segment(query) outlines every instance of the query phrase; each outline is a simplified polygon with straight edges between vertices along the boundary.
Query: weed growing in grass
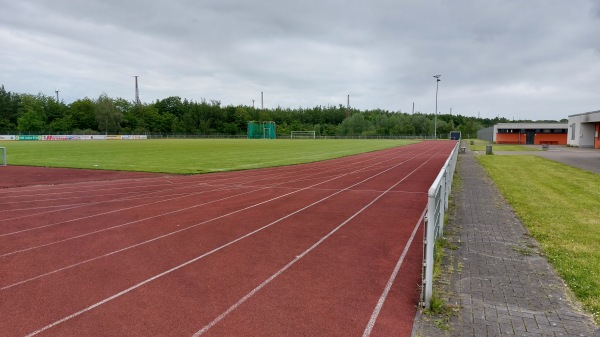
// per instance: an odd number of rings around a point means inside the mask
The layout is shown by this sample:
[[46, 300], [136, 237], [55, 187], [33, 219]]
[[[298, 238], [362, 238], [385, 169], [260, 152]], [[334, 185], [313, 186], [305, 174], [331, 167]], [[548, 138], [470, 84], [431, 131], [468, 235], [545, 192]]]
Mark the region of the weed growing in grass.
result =
[[448, 331], [450, 328], [449, 321], [450, 323], [450, 318], [458, 314], [459, 310], [457, 306], [450, 306], [439, 292], [434, 290], [431, 300], [430, 307], [428, 310], [425, 310], [425, 314], [432, 316], [434, 318], [432, 320], [438, 329], [445, 331]]
[[520, 246], [513, 246], [512, 249], [521, 255], [526, 257], [531, 256], [532, 256], [534, 252], [530, 249], [526, 247]]

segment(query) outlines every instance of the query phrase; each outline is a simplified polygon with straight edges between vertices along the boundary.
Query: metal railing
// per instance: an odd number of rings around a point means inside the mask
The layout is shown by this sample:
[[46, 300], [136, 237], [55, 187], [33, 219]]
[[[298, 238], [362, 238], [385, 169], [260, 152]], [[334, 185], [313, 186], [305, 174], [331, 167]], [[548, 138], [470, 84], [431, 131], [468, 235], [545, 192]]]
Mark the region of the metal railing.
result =
[[0, 166], [7, 166], [7, 161], [6, 148], [4, 147], [0, 147]]
[[448, 203], [458, 156], [459, 142], [457, 143], [428, 192], [428, 201], [426, 221], [425, 222], [423, 263], [422, 298], [421, 305], [429, 310], [433, 291], [433, 278], [434, 256], [435, 241], [443, 235], [444, 218], [445, 212], [448, 208]]

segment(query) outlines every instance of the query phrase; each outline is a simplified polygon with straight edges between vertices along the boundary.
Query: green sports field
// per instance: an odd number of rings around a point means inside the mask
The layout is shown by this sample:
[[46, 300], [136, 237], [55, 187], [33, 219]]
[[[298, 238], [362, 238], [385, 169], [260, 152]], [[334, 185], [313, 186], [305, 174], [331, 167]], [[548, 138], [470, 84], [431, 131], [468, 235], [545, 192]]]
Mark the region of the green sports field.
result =
[[0, 142], [0, 147], [6, 147], [8, 165], [19, 165], [136, 171], [188, 174], [235, 170], [251, 169], [263, 167], [287, 165], [324, 160], [414, 143], [416, 141], [404, 140], [261, 140], [237, 139], [205, 139], [199, 140], [179, 139], [177, 140], [131, 140], [109, 141], [10, 141]]

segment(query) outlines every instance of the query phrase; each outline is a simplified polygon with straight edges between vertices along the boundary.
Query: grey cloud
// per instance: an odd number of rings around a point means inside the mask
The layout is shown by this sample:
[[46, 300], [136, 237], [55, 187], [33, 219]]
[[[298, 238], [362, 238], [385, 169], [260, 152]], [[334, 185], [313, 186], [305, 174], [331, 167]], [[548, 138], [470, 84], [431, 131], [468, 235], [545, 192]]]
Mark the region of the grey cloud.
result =
[[442, 1], [393, 0], [255, 1], [225, 0], [150, 2], [135, 0], [74, 1], [0, 0], [0, 6], [8, 10], [0, 12], [0, 37], [6, 46], [1, 54], [0, 79], [8, 90], [20, 92], [52, 92], [56, 88], [63, 90], [65, 99], [96, 97], [101, 93], [130, 99], [133, 94], [133, 75], [139, 75], [141, 95], [146, 102], [176, 94], [191, 99], [219, 99], [225, 104], [249, 104], [264, 91], [266, 106], [308, 106], [344, 103], [350, 93], [352, 105], [362, 109], [375, 108], [410, 111], [414, 101], [418, 111], [433, 113], [435, 85], [432, 75], [442, 74], [440, 85], [440, 110], [471, 115], [493, 116], [500, 115], [534, 119], [563, 118], [572, 113], [598, 109], [597, 95], [592, 88], [600, 72], [598, 53], [600, 24], [600, 5], [592, 0], [538, 0]]

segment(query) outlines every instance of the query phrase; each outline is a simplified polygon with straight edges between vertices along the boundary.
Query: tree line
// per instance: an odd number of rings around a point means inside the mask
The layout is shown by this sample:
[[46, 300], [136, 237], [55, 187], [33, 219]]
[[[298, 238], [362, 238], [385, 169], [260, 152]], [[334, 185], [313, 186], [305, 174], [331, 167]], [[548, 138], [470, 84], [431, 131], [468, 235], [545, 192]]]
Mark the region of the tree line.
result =
[[[122, 98], [112, 98], [103, 93], [97, 99], [83, 98], [67, 104], [52, 97], [40, 93], [36, 95], [8, 92], [2, 84], [0, 88], [0, 133], [5, 134], [166, 134], [245, 135], [248, 121], [274, 121], [277, 125], [277, 136], [289, 136], [290, 131], [314, 130], [319, 136], [432, 136], [434, 132], [434, 114], [393, 112], [379, 109], [361, 110], [339, 106], [318, 106], [311, 108], [289, 108], [261, 109], [243, 105], [222, 106], [220, 101], [214, 100], [193, 101], [174, 96], [148, 103], [137, 104]], [[446, 138], [450, 131], [460, 130], [465, 137], [474, 137], [479, 129], [510, 121], [505, 118], [483, 119], [452, 114], [439, 114], [437, 118], [437, 133], [439, 138]]]

